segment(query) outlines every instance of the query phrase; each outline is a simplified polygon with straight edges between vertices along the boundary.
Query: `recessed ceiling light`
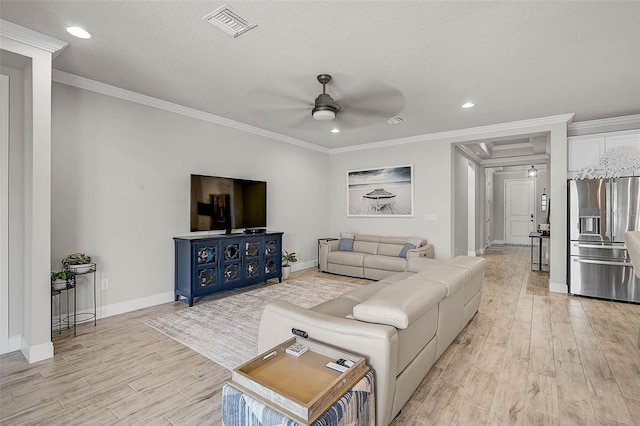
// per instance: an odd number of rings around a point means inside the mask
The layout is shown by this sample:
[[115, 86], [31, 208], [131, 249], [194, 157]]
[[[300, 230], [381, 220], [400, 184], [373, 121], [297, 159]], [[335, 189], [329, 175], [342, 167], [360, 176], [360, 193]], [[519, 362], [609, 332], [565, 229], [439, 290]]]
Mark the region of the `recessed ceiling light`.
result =
[[66, 30], [68, 33], [76, 37], [83, 39], [87, 39], [91, 38], [91, 34], [82, 28], [80, 27], [71, 26], [73, 27], [67, 27]]
[[330, 131], [333, 133], [339, 133], [340, 131], [339, 129], [335, 128]]
[[460, 106], [463, 108], [471, 108], [475, 106], [475, 104], [470, 102], [467, 102]]

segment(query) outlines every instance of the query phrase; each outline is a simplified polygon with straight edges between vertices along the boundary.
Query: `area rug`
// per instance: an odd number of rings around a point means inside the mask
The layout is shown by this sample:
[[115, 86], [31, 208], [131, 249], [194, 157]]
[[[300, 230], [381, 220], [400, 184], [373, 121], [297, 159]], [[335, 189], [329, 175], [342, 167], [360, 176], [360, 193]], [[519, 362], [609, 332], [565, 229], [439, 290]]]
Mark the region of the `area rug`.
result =
[[278, 284], [266, 285], [210, 301], [203, 301], [193, 305], [195, 306], [143, 321], [148, 325], [228, 369], [233, 369], [257, 355], [258, 331], [261, 316], [266, 305], [272, 301], [281, 299], [303, 307], [308, 308], [336, 297], [361, 285], [316, 277], [304, 277], [297, 279], [291, 279]]

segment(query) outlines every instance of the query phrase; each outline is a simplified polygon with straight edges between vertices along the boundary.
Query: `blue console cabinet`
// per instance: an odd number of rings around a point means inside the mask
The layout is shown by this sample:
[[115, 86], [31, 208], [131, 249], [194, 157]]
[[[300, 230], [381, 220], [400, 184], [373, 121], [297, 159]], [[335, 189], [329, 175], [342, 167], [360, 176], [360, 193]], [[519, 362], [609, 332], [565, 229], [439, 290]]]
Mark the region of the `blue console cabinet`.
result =
[[233, 234], [227, 235], [174, 237], [175, 249], [175, 300], [182, 296], [188, 300], [189, 306], [193, 306], [194, 298], [263, 282], [276, 277], [282, 283], [282, 232], [269, 232], [257, 234]]

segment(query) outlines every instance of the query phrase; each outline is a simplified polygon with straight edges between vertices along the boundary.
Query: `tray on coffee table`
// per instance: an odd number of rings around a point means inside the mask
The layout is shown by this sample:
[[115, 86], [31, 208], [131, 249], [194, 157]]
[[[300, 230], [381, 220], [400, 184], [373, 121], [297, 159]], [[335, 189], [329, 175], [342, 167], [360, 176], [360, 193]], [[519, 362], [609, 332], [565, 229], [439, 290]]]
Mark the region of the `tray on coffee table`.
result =
[[[306, 422], [311, 423], [317, 419], [345, 393], [355, 385], [369, 370], [363, 358], [330, 346], [312, 340], [295, 337], [263, 353], [232, 371], [232, 381], [274, 406], [283, 410]], [[326, 367], [327, 362], [335, 362], [339, 359], [346, 359], [356, 363], [342, 373]], [[299, 357], [285, 353], [286, 348], [297, 342], [310, 348]]]

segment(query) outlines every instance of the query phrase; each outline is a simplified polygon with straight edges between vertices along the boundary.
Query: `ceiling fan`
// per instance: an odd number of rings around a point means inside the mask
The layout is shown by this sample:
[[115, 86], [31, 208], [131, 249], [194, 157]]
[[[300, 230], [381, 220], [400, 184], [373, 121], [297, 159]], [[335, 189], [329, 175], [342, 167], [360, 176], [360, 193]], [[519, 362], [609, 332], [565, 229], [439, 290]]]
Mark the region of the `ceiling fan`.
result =
[[312, 111], [312, 115], [315, 120], [322, 121], [329, 121], [334, 119], [338, 111], [340, 111], [341, 107], [330, 95], [326, 93], [326, 84], [330, 82], [332, 78], [330, 74], [321, 74], [317, 76], [317, 81], [323, 85], [323, 93], [316, 98], [314, 107]]
[[[395, 116], [403, 110], [405, 105], [404, 95], [397, 89], [389, 86], [380, 81], [366, 79], [361, 76], [340, 75], [339, 80], [326, 73], [318, 74], [316, 78], [323, 88], [322, 93], [316, 96], [314, 103], [310, 99], [309, 92], [301, 93], [300, 88], [307, 87], [308, 78], [301, 76], [277, 80], [277, 84], [256, 87], [251, 93], [251, 103], [256, 114], [270, 124], [276, 123], [290, 129], [296, 128], [310, 130], [325, 128], [330, 122], [332, 128], [353, 129], [384, 122], [386, 118]], [[339, 101], [338, 103], [327, 91], [326, 85], [332, 83], [331, 92]]]

